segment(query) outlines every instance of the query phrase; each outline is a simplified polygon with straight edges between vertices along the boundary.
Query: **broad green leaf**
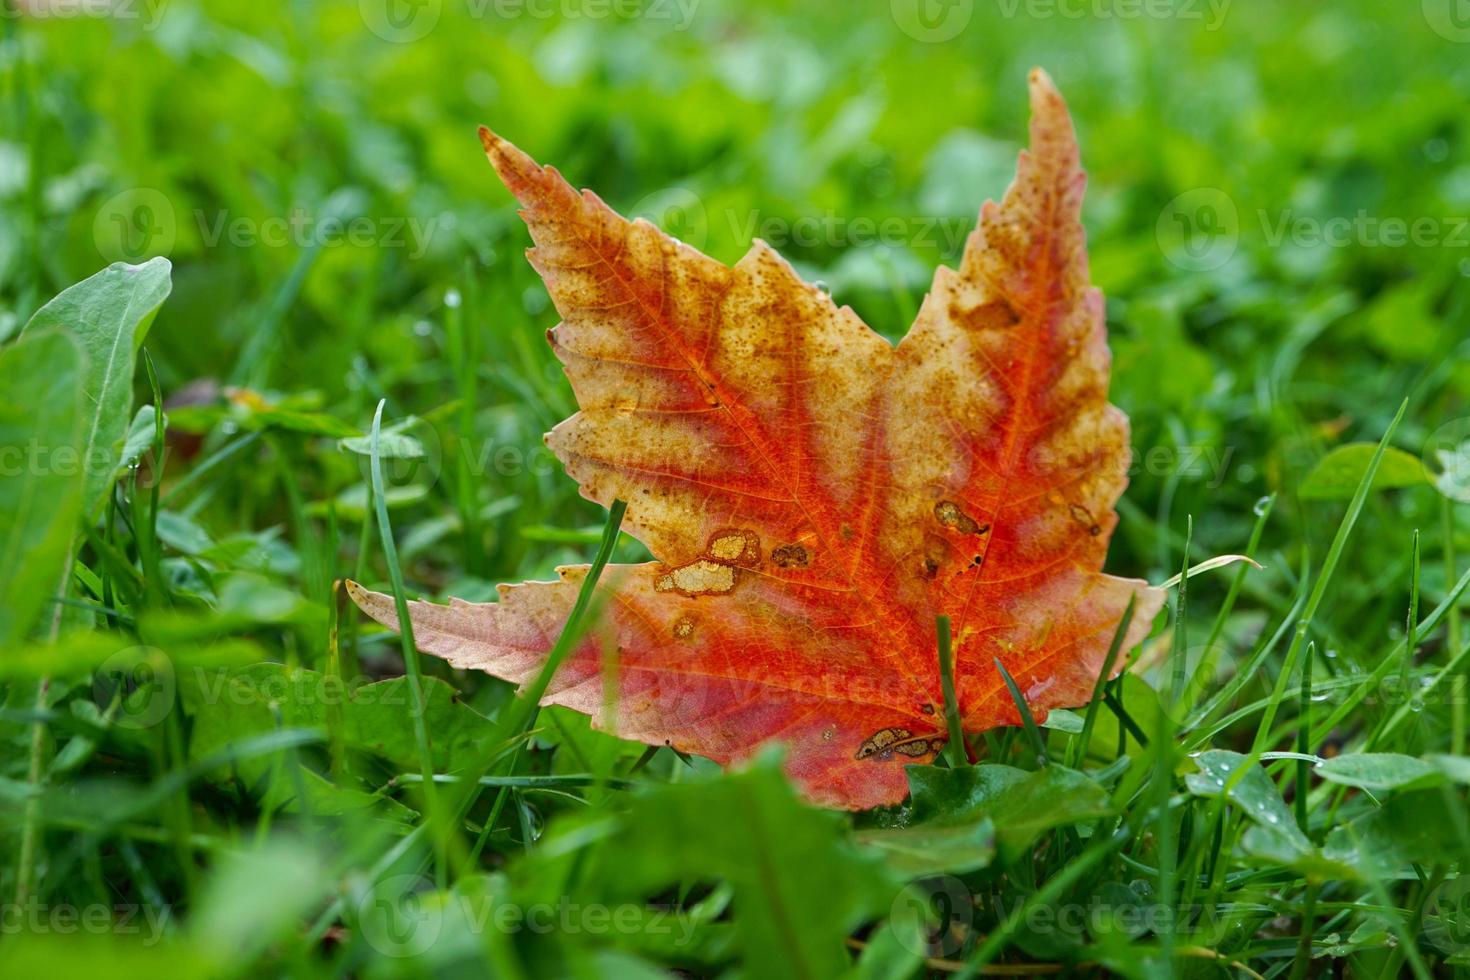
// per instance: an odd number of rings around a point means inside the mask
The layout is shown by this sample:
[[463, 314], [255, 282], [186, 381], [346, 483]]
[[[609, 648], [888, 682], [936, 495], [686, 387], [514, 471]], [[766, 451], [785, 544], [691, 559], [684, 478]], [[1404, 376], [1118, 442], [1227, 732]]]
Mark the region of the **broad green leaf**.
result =
[[515, 873], [522, 901], [550, 901], [567, 894], [580, 903], [652, 899], [679, 884], [723, 879], [733, 891], [732, 912], [746, 975], [776, 978], [836, 977], [850, 965], [844, 941], [860, 924], [885, 916], [900, 887], [877, 854], [856, 847], [841, 816], [801, 804], [781, 770], [779, 755], [768, 751], [746, 770], [659, 787], [632, 798], [624, 815], [573, 820], [557, 825]]
[[1381, 877], [1407, 867], [1412, 862], [1431, 864], [1463, 861], [1470, 857], [1470, 827], [1467, 823], [1463, 795], [1447, 786], [1394, 794], [1379, 808], [1335, 828], [1328, 836], [1323, 850], [1326, 857], [1354, 867], [1367, 877]]
[[[202, 726], [218, 737], [192, 748], [197, 757], [236, 737], [275, 729], [275, 711], [279, 710], [281, 727], [327, 729], [329, 709], [341, 711], [342, 736], [349, 747], [372, 754], [407, 772], [417, 768], [416, 748], [407, 736], [413, 702], [404, 676], [351, 687], [319, 672], [262, 662], [234, 671], [188, 671], [179, 682], [186, 709], [196, 716], [196, 739]], [[441, 771], [453, 770], [472, 757], [490, 728], [486, 719], [459, 701], [456, 691], [438, 678], [424, 678], [426, 722], [433, 737], [434, 766]]]
[[145, 404], [139, 408], [129, 428], [118, 460], [119, 470], [124, 470], [141, 459], [153, 446], [156, 436], [156, 407], [151, 404]]
[[1108, 794], [1098, 783], [1081, 773], [1053, 763], [1033, 773], [1003, 765], [988, 764], [951, 769], [923, 766], [907, 766], [915, 822], [928, 822], [938, 825], [972, 823], [986, 818], [993, 823], [1001, 855], [1008, 862], [1019, 856], [1047, 830], [1105, 816], [1111, 811]]
[[1460, 755], [1442, 754], [1430, 754], [1425, 757], [1425, 761], [1429, 762], [1450, 781], [1463, 784], [1470, 784], [1470, 757]]
[[[1323, 500], [1347, 500], [1353, 496], [1377, 449], [1377, 443], [1355, 443], [1335, 448], [1320, 461], [1299, 487], [1301, 498]], [[1417, 457], [1396, 448], [1387, 447], [1373, 484], [1373, 489], [1401, 488], [1421, 485], [1427, 482], [1428, 477], [1422, 463]]]
[[80, 397], [81, 355], [75, 342], [60, 332], [37, 333], [0, 350], [0, 498], [0, 612], [0, 645], [8, 647], [25, 637], [60, 586], [75, 530], [81, 502], [80, 488], [82, 405]]
[[257, 956], [272, 944], [291, 940], [301, 921], [341, 886], [326, 861], [325, 853], [306, 841], [283, 835], [266, 840], [262, 846], [221, 851], [214, 863], [209, 881], [188, 919], [188, 930], [197, 947], [213, 956], [221, 973], [229, 973], [237, 959]]
[[1443, 781], [1445, 775], [1432, 763], [1409, 756], [1395, 753], [1354, 753], [1339, 756], [1326, 760], [1316, 766], [1316, 772], [1327, 781], [1377, 792], [1413, 788], [1423, 788]]
[[[1196, 796], [1211, 798], [1226, 797], [1260, 827], [1265, 836], [1263, 843], [1271, 848], [1273, 858], [1286, 854], [1298, 856], [1310, 854], [1313, 850], [1312, 844], [1297, 826], [1291, 812], [1263, 767], [1249, 761], [1246, 756], [1232, 751], [1212, 750], [1201, 753], [1195, 761], [1200, 771], [1185, 776], [1187, 789]], [[1241, 768], [1248, 765], [1248, 769], [1240, 775]]]
[[153, 318], [171, 290], [171, 265], [166, 259], [157, 258], [137, 267], [119, 262], [61, 293], [37, 312], [22, 331], [22, 339], [53, 328], [65, 331], [78, 343], [83, 355], [81, 386], [84, 407], [79, 447], [82, 455], [82, 508], [85, 515], [96, 513], [114, 480], [131, 419], [132, 388], [137, 354]]
[[[420, 422], [417, 418], [409, 417], [380, 432], [380, 455], [385, 458], [412, 459], [421, 459], [426, 457], [427, 453], [422, 442], [407, 432]], [[353, 436], [338, 440], [339, 449], [363, 456], [371, 456], [370, 436]]]
[[924, 825], [895, 829], [880, 829], [858, 832], [857, 841], [880, 851], [892, 872], [903, 877], [912, 878], [943, 873], [962, 874], [979, 870], [989, 866], [996, 852], [995, 830], [987, 817], [977, 822], [952, 825]]

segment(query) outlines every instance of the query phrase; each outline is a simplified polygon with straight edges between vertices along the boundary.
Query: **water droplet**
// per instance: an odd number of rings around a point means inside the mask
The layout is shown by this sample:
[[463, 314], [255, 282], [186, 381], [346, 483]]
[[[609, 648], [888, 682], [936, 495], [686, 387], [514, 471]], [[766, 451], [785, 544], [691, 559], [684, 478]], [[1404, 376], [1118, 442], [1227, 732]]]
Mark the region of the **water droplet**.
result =
[[451, 288], [446, 292], [444, 300], [445, 306], [452, 309], [456, 309], [460, 307], [462, 303], [462, 297], [460, 291], [454, 288]]
[[1253, 511], [1254, 515], [1259, 517], [1264, 516], [1268, 511], [1272, 503], [1272, 497], [1268, 496], [1263, 496], [1256, 501], [1253, 507]]

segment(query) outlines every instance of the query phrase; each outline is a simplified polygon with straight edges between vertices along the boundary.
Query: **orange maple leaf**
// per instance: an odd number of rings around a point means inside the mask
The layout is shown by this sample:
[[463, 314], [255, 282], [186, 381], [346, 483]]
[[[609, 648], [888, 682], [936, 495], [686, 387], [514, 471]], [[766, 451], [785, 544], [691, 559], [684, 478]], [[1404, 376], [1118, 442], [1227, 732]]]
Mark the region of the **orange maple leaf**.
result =
[[[1004, 663], [1035, 714], [1088, 701], [1129, 598], [1137, 600], [1127, 645], [1141, 641], [1163, 602], [1163, 591], [1100, 572], [1126, 478], [1129, 448], [1126, 416], [1106, 401], [1110, 363], [1101, 293], [1090, 285], [1080, 209], [1085, 182], [1071, 120], [1048, 76], [1031, 73], [1031, 147], [1002, 203], [986, 202], [957, 271], [940, 268], [909, 335], [894, 348], [758, 240], [732, 269], [673, 239], [643, 220], [629, 221], [486, 129], [480, 132], [491, 163], [520, 203], [536, 247], [528, 253], [564, 321], [548, 335], [582, 408], [546, 438], [585, 497], [604, 505], [627, 500], [627, 527], [659, 561], [609, 568], [598, 588], [606, 601], [601, 625], [561, 665], [543, 701], [602, 718], [605, 645], [616, 643], [616, 732], [621, 736], [736, 763], [773, 739], [787, 744], [787, 771], [813, 801], [853, 809], [896, 803], [907, 793], [903, 765], [932, 758], [947, 741], [935, 616], [952, 617], [958, 707], [967, 733], [1021, 722], [995, 661]], [[566, 621], [588, 566], [559, 568], [560, 581], [501, 586], [499, 603], [411, 604], [414, 633], [423, 651], [522, 684], [534, 678]], [[352, 586], [353, 598], [374, 620], [397, 628], [393, 599]]]

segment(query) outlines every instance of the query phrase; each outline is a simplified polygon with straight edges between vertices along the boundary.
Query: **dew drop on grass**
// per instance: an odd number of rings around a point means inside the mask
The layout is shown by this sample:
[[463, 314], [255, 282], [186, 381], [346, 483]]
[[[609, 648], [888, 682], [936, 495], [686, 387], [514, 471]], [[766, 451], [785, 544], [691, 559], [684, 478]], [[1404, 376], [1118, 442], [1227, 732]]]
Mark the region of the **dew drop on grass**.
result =
[[1256, 501], [1253, 507], [1253, 514], [1258, 517], [1265, 516], [1271, 505], [1271, 497], [1267, 496], [1263, 496]]
[[450, 288], [446, 293], [444, 299], [444, 303], [447, 308], [456, 309], [460, 307], [462, 303], [462, 299], [461, 294], [458, 289]]

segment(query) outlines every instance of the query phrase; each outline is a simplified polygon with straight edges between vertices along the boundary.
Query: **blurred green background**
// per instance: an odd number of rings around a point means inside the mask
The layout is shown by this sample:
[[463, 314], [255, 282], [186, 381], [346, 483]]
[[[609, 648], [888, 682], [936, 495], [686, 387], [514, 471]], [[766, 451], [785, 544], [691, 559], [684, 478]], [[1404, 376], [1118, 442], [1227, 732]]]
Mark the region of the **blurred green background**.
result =
[[[1003, 191], [1025, 130], [1025, 71], [1043, 65], [1071, 102], [1092, 182], [1087, 209], [1095, 279], [1107, 294], [1116, 359], [1115, 398], [1132, 416], [1140, 458], [1131, 502], [1171, 526], [1178, 511], [1195, 512], [1207, 548], [1262, 494], [1287, 488], [1336, 439], [1376, 438], [1404, 395], [1421, 396], [1401, 440], [1410, 447], [1463, 409], [1470, 369], [1450, 356], [1464, 339], [1470, 259], [1470, 170], [1462, 124], [1470, 80], [1470, 34], [1449, 3], [1304, 2], [1287, 5], [1089, 0], [902, 0], [858, 6], [703, 0], [516, 0], [250, 4], [116, 0], [114, 16], [7, 17], [0, 116], [0, 298], [11, 330], [48, 296], [111, 261], [166, 253], [176, 265], [174, 293], [148, 340], [166, 397], [206, 378], [325, 412], [363, 429], [378, 398], [389, 397], [389, 419], [443, 407], [457, 352], [448, 319], [462, 317], [478, 377], [476, 433], [515, 460], [539, 456], [539, 435], [572, 408], [540, 332], [556, 319], [521, 252], [529, 241], [477, 146], [473, 128], [482, 121], [627, 213], [642, 213], [727, 262], [761, 235], [888, 337], [901, 335], [938, 262], [955, 260], [980, 201]], [[549, 524], [597, 520], [559, 476], [496, 473], [495, 454], [477, 446], [484, 502], [518, 496]], [[478, 573], [490, 579], [546, 566], [555, 556], [516, 538], [525, 513], [516, 508], [489, 522]], [[313, 455], [296, 470], [315, 497], [340, 491], [356, 472]], [[282, 518], [280, 498], [239, 484], [242, 520], [255, 528]], [[1119, 561], [1157, 574], [1175, 561], [1127, 532]], [[1418, 245], [1375, 228], [1375, 223], [1430, 221]], [[438, 583], [464, 569], [421, 567], [419, 579]], [[242, 481], [277, 479], [267, 466], [242, 473]]]
[[[761, 0], [109, 0], [5, 0], [0, 30], [0, 341], [54, 294], [113, 262], [169, 257], [175, 286], [146, 340], [170, 421], [163, 485], [158, 636], [246, 638], [268, 660], [319, 669], [328, 655], [333, 580], [353, 575], [382, 585], [387, 571], [364, 515], [366, 462], [339, 442], [363, 435], [381, 398], [387, 427], [409, 438], [392, 466], [390, 503], [411, 593], [488, 600], [497, 582], [549, 576], [555, 564], [586, 560], [602, 519], [541, 446], [541, 435], [576, 408], [542, 334], [557, 318], [522, 252], [530, 241], [474, 136], [482, 122], [627, 214], [640, 214], [727, 262], [761, 236], [888, 338], [902, 336], [939, 262], [955, 262], [982, 200], [1002, 194], [1025, 136], [1027, 70], [1045, 67], [1070, 103], [1091, 180], [1086, 213], [1094, 278], [1107, 294], [1115, 401], [1131, 415], [1136, 459], [1109, 567], [1158, 582], [1178, 570], [1191, 517], [1190, 559], [1243, 550], [1265, 496], [1276, 505], [1226, 637], [1244, 650], [1288, 609], [1306, 559], [1319, 562], [1341, 515], [1340, 492], [1304, 483], [1330, 449], [1380, 438], [1404, 398], [1410, 407], [1395, 435], [1402, 489], [1371, 496], [1319, 626], [1321, 671], [1359, 672], [1404, 634], [1413, 529], [1423, 529], [1422, 605], [1443, 601], [1458, 555], [1470, 553], [1470, 455], [1448, 452], [1470, 437], [1470, 20], [1463, 0], [1298, 0], [905, 0], [850, 4]], [[118, 888], [199, 912], [191, 933], [240, 950], [231, 968], [189, 960], [187, 969], [244, 973], [300, 967], [335, 925], [310, 898], [258, 919], [280, 893], [353, 879], [396, 838], [378, 827], [332, 849], [274, 841], [252, 867], [181, 858], [154, 873], [147, 831], [118, 853], [90, 849], [151, 809], [142, 795], [169, 760], [294, 722], [266, 716], [170, 747], [157, 729], [52, 777], [70, 798], [50, 825], [43, 889], [78, 903]], [[215, 787], [186, 798], [201, 837], [268, 840], [272, 801]], [[517, 797], [485, 854], [516, 853], [567, 800]], [[1464, 706], [1416, 717], [1410, 750], [1464, 748]], [[366, 631], [344, 654], [365, 680], [401, 673], [395, 639]], [[1, 772], [10, 809], [24, 799], [26, 733], [10, 713]], [[505, 700], [504, 687], [429, 665], [487, 715]], [[1207, 624], [1224, 593], [1224, 579], [1201, 581], [1198, 614]], [[609, 739], [595, 748], [615, 761], [640, 752]], [[374, 793], [412, 759], [364, 777]], [[592, 958], [574, 967], [595, 974], [631, 965]], [[393, 970], [347, 954], [341, 970]], [[674, 774], [680, 764], [661, 756], [647, 771]], [[551, 745], [595, 739], [563, 728]], [[63, 684], [53, 703], [90, 698]], [[442, 967], [465, 949], [437, 946]], [[140, 370], [136, 403], [153, 398]]]

